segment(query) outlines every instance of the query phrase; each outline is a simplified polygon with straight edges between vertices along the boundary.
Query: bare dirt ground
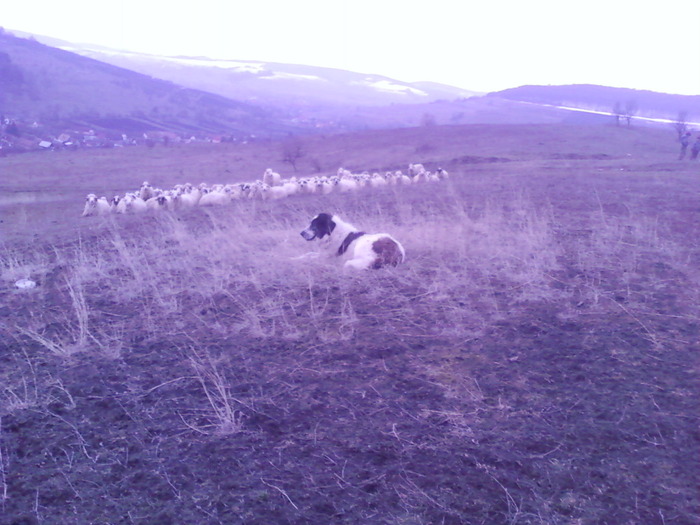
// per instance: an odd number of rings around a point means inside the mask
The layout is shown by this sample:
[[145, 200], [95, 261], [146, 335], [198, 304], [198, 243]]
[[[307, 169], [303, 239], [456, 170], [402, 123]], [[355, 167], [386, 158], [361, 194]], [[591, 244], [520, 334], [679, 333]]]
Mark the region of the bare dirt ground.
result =
[[[679, 162], [672, 132], [606, 127], [468, 126], [426, 128], [304, 139], [298, 175], [335, 172], [340, 165], [356, 171], [405, 168], [409, 161], [447, 169], [453, 177], [439, 184], [365, 191], [349, 195], [307, 196], [272, 202], [239, 202], [221, 209], [124, 217], [79, 219], [85, 193], [123, 193], [146, 180], [165, 188], [181, 182], [225, 182], [258, 178], [268, 166], [290, 175], [277, 143], [51, 153], [1, 158], [0, 349], [0, 523], [111, 523], [614, 524], [696, 524], [700, 519], [698, 435], [698, 354], [700, 344], [700, 163]], [[360, 274], [343, 272], [334, 260], [295, 260], [310, 248], [297, 232], [319, 211], [336, 212], [364, 229], [389, 231], [403, 242], [409, 256], [404, 266]], [[22, 291], [13, 284], [22, 277], [37, 281], [37, 288]]]

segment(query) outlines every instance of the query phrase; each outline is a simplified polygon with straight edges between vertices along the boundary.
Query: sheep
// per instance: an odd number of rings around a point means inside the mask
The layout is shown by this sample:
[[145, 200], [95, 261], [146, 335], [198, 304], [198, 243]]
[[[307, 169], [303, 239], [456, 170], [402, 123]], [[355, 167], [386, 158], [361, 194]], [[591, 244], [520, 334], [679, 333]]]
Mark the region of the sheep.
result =
[[357, 182], [351, 179], [345, 178], [341, 178], [336, 181], [336, 186], [339, 192], [344, 193], [355, 191], [360, 188]]
[[287, 196], [295, 195], [300, 191], [300, 187], [295, 177], [283, 181], [282, 187], [285, 191]]
[[281, 185], [282, 178], [280, 174], [276, 172], [269, 168], [264, 172], [262, 182], [270, 186], [277, 186]]
[[337, 176], [342, 179], [345, 178], [350, 178], [353, 176], [351, 172], [341, 167], [340, 167], [337, 172]]
[[315, 192], [321, 194], [325, 195], [329, 194], [333, 191], [334, 187], [330, 180], [325, 177], [318, 177], [315, 181]]
[[269, 189], [269, 198], [275, 200], [284, 198], [288, 196], [285, 186], [270, 186]]
[[409, 164], [408, 167], [408, 175], [414, 179], [415, 181], [415, 177], [420, 174], [425, 172], [426, 171], [423, 165], [418, 163], [416, 164]]
[[142, 200], [147, 201], [152, 198], [156, 196], [156, 192], [150, 185], [148, 181], [144, 181], [139, 191], [139, 195]]
[[437, 182], [441, 181], [437, 174], [428, 171], [428, 172], [425, 173], [425, 178], [427, 182]]
[[119, 202], [115, 211], [120, 214], [133, 213], [140, 213], [147, 210], [146, 204], [137, 194], [131, 193], [127, 193]]
[[168, 195], [160, 194], [160, 195], [152, 197], [145, 202], [147, 209], [161, 211], [159, 210], [171, 209], [171, 205], [170, 203], [171, 199]]
[[199, 205], [198, 204], [201, 197], [199, 190], [193, 189], [189, 191], [185, 190], [185, 191], [176, 195], [174, 199], [178, 207], [189, 208]]
[[256, 181], [251, 187], [248, 196], [249, 199], [266, 200], [270, 197], [269, 193], [271, 186], [264, 182], [260, 181]]
[[131, 198], [129, 202], [127, 207], [127, 211], [134, 213], [142, 213], [147, 210], [147, 206], [145, 201], [138, 195], [131, 195]]
[[111, 206], [106, 197], [97, 198], [96, 194], [87, 194], [86, 201], [83, 212], [81, 216], [83, 217], [95, 215], [106, 215], [111, 213]]
[[427, 175], [428, 173], [424, 170], [420, 171], [413, 176], [412, 179], [413, 183], [418, 183], [427, 182], [428, 178]]
[[442, 180], [446, 180], [449, 179], [449, 173], [445, 170], [443, 168], [439, 167], [436, 172], [437, 176]]
[[369, 182], [370, 186], [374, 188], [382, 187], [387, 185], [387, 182], [379, 173], [375, 173], [370, 177]]
[[110, 207], [110, 211], [112, 212], [116, 212], [120, 203], [122, 199], [122, 197], [118, 195], [114, 195], [110, 201], [109, 200]]
[[130, 203], [132, 199], [132, 195], [128, 193], [124, 195], [124, 197], [120, 199], [116, 206], [114, 210], [116, 213], [123, 214], [127, 213]]
[[299, 187], [298, 192], [304, 194], [314, 193], [315, 187], [312, 180], [308, 178], [300, 178], [297, 183]]
[[398, 184], [403, 185], [408, 185], [412, 184], [413, 180], [407, 175], [402, 173], [401, 170], [397, 170], [394, 175], [395, 175]]
[[208, 192], [202, 195], [199, 201], [199, 206], [220, 206], [228, 204], [231, 202], [231, 195], [222, 189]]

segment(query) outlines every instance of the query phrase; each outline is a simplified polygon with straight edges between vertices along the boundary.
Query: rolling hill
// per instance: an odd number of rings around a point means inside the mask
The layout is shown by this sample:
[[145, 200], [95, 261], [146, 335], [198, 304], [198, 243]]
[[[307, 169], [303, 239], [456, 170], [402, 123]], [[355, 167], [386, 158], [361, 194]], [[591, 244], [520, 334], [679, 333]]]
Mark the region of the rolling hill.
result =
[[522, 86], [490, 94], [488, 96], [502, 99], [540, 104], [581, 108], [611, 112], [617, 103], [624, 107], [629, 105], [641, 116], [671, 119], [676, 119], [680, 114], [684, 114], [686, 118], [700, 119], [700, 95], [694, 96], [661, 93], [644, 90], [639, 90], [593, 85], [581, 84], [577, 85], [545, 86], [534, 85]]
[[700, 98], [592, 85], [556, 86], [523, 86], [486, 95], [431, 82], [405, 83], [386, 77], [327, 68], [242, 60], [218, 60], [202, 57], [167, 57], [120, 51], [92, 45], [75, 43], [19, 32], [0, 34], [0, 114], [29, 121], [36, 120], [59, 132], [62, 127], [99, 129], [116, 134], [160, 130], [182, 134], [227, 135], [235, 138], [280, 136], [313, 131], [331, 132], [451, 124], [508, 124], [530, 123], [612, 124], [610, 113], [615, 104], [632, 105], [641, 125], [644, 118], [676, 119], [682, 111], [690, 123], [700, 115]]
[[166, 130], [184, 133], [225, 133], [235, 137], [243, 137], [251, 135], [284, 135], [296, 128], [280, 113], [203, 91], [183, 87], [161, 79], [157, 79], [31, 40], [4, 33], [0, 35], [0, 113], [14, 119], [33, 120], [59, 128], [63, 126], [78, 126], [123, 132], [135, 132], [149, 130]]
[[441, 100], [450, 100], [474, 96], [478, 93], [452, 86], [431, 82], [408, 83], [380, 75], [366, 74], [332, 68], [235, 59], [223, 60], [202, 57], [154, 55], [123, 51], [90, 44], [82, 44], [20, 32], [14, 32], [21, 36], [31, 37], [48, 45], [157, 78], [167, 80], [186, 87], [205, 91], [236, 100], [251, 102], [260, 105], [287, 109], [298, 108], [340, 106], [379, 106], [395, 104], [421, 104]]

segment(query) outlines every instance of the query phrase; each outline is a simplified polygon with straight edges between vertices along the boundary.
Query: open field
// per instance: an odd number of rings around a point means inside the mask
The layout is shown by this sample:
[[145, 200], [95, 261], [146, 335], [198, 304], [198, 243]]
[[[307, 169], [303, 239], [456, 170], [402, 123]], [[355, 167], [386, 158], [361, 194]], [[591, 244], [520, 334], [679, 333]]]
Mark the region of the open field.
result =
[[[29, 154], [0, 158], [0, 220], [0, 523], [493, 524], [694, 524], [700, 521], [698, 363], [700, 343], [700, 163], [679, 162], [672, 130], [550, 126], [441, 126], [301, 139], [304, 152], [297, 175], [331, 174], [341, 166], [355, 171], [399, 169], [414, 161], [449, 170], [452, 179], [438, 184], [233, 204], [227, 208], [137, 216], [79, 217], [86, 192], [109, 195], [138, 188], [143, 179], [164, 188], [186, 182], [232, 182], [259, 178], [268, 166], [287, 176], [294, 174], [281, 160], [282, 143], [264, 142]], [[367, 231], [389, 231], [405, 245], [408, 261], [401, 267], [358, 274], [341, 271], [336, 260], [294, 260], [310, 248], [298, 233], [318, 211], [335, 212]], [[37, 288], [22, 291], [13, 285], [21, 277], [37, 280]]]

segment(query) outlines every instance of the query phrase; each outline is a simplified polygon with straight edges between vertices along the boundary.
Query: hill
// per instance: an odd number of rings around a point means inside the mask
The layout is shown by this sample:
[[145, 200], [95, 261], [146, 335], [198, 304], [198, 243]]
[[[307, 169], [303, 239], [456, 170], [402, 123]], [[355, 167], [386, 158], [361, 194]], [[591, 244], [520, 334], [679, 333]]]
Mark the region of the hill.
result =
[[[419, 104], [442, 99], [456, 99], [477, 95], [477, 93], [456, 87], [432, 82], [409, 83], [376, 74], [367, 74], [332, 68], [236, 59], [221, 60], [204, 57], [154, 55], [118, 50], [95, 45], [75, 43], [37, 35], [30, 35], [38, 40], [52, 46], [190, 88], [202, 90], [236, 100], [252, 102], [259, 105], [290, 109], [302, 109], [312, 107], [345, 106], [378, 106], [396, 104]], [[20, 35], [31, 36], [26, 33], [14, 32]]]
[[244, 102], [230, 100], [215, 94], [187, 88], [39, 43], [34, 40], [19, 38], [7, 33], [1, 33], [0, 41], [0, 113], [13, 119], [35, 120], [58, 129], [62, 126], [82, 127], [110, 130], [116, 132], [140, 132], [146, 130], [167, 130], [185, 133], [224, 133], [237, 137], [255, 135], [282, 135], [295, 128], [281, 115]]
[[700, 95], [695, 96], [679, 95], [624, 88], [618, 88], [596, 85], [581, 85], [546, 86], [534, 85], [523, 86], [492, 93], [487, 96], [503, 99], [549, 105], [591, 109], [608, 112], [612, 111], [616, 104], [623, 106], [631, 105], [639, 116], [643, 116], [670, 119], [677, 119], [682, 112], [688, 118], [700, 119]]

